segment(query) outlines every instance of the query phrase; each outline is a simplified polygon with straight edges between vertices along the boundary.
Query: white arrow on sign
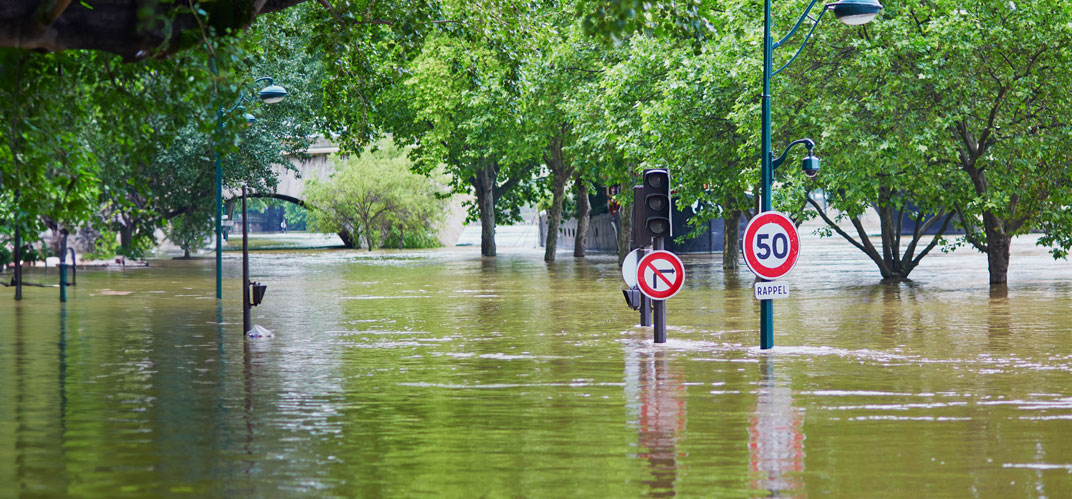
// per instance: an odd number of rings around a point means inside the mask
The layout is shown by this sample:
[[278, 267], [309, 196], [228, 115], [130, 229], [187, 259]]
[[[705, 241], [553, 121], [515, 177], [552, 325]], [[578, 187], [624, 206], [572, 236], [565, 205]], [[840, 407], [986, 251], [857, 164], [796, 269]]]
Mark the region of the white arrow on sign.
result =
[[638, 265], [637, 275], [638, 287], [643, 294], [654, 300], [665, 300], [675, 295], [681, 288], [685, 278], [683, 264], [677, 256], [670, 252], [662, 250], [658, 250], [643, 256]]

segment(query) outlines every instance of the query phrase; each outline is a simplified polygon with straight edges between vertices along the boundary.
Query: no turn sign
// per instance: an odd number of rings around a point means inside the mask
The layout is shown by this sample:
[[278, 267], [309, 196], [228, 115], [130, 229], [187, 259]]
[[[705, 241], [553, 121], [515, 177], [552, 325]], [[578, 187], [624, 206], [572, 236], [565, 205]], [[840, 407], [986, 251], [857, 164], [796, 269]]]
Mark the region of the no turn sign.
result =
[[675, 295], [681, 288], [684, 281], [684, 271], [682, 261], [675, 255], [667, 251], [659, 250], [646, 255], [639, 262], [637, 268], [637, 284], [642, 293], [654, 300], [665, 300]]
[[760, 213], [747, 224], [743, 240], [745, 260], [751, 271], [761, 278], [769, 280], [779, 279], [789, 273], [796, 264], [799, 252], [799, 238], [795, 225], [787, 216], [778, 212], [770, 211]]

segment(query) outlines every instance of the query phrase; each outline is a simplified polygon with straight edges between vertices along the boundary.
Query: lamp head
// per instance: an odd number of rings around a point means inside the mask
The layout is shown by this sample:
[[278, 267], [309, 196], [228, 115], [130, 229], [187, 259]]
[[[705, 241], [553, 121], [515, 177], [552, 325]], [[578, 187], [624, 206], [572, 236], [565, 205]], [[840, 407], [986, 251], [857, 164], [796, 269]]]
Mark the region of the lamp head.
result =
[[838, 2], [826, 5], [840, 21], [847, 25], [862, 25], [867, 23], [874, 19], [882, 8], [878, 0], [840, 0]]
[[282, 86], [271, 84], [259, 91], [259, 98], [266, 104], [273, 104], [281, 101], [286, 97], [287, 92]]
[[820, 159], [814, 156], [809, 151], [809, 155], [802, 160], [802, 172], [809, 178], [813, 178], [818, 175], [820, 168]]

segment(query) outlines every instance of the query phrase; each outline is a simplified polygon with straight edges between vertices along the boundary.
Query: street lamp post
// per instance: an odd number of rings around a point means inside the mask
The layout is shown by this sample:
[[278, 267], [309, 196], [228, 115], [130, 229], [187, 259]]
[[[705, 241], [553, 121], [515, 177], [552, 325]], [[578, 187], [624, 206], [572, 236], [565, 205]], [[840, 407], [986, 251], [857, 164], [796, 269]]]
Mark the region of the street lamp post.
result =
[[[795, 60], [807, 43], [826, 10], [831, 10], [838, 19], [848, 25], [860, 25], [871, 21], [883, 7], [877, 0], [842, 0], [838, 2], [824, 5], [819, 15], [814, 21], [805, 39], [791, 59], [777, 70], [773, 71], [772, 61], [773, 52], [796, 33], [818, 0], [812, 0], [789, 33], [778, 42], [774, 42], [771, 36], [771, 0], [764, 0], [764, 39], [761, 154], [762, 161], [761, 176], [762, 200], [761, 211], [772, 211], [771, 190], [776, 159], [771, 150], [771, 105], [770, 80]], [[773, 347], [773, 300], [760, 300], [760, 349], [768, 349]], [[810, 153], [815, 143], [809, 139], [801, 139], [792, 143], [777, 161], [780, 166], [791, 146], [800, 143], [808, 146], [809, 155], [804, 164], [805, 173], [812, 177], [818, 170], [818, 160]]]
[[[222, 159], [219, 150], [219, 138], [222, 133], [225, 123], [225, 118], [231, 113], [237, 110], [245, 111], [244, 103], [251, 99], [248, 95], [242, 94], [229, 109], [221, 105], [218, 109], [215, 133], [216, 140], [214, 144], [215, 153], [216, 195], [216, 298], [222, 300], [222, 222], [223, 212], [222, 189]], [[282, 100], [288, 94], [282, 86], [274, 85], [272, 77], [263, 77], [253, 80], [255, 84], [266, 80], [268, 85], [259, 91], [258, 96], [264, 104], [273, 104]], [[249, 124], [254, 121], [254, 117], [248, 113], [243, 113], [243, 116]], [[217, 70], [213, 59], [211, 66], [214, 72]]]

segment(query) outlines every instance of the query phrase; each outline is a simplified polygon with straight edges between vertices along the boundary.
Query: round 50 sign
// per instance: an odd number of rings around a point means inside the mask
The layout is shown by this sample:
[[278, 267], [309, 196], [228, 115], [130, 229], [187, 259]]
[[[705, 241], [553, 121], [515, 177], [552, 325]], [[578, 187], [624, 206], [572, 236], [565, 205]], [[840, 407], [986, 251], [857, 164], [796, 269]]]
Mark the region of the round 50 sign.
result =
[[778, 212], [771, 211], [761, 213], [752, 219], [746, 227], [743, 239], [745, 260], [751, 271], [761, 278], [771, 280], [780, 278], [788, 274], [796, 264], [799, 251], [799, 237], [795, 226], [789, 218]]

